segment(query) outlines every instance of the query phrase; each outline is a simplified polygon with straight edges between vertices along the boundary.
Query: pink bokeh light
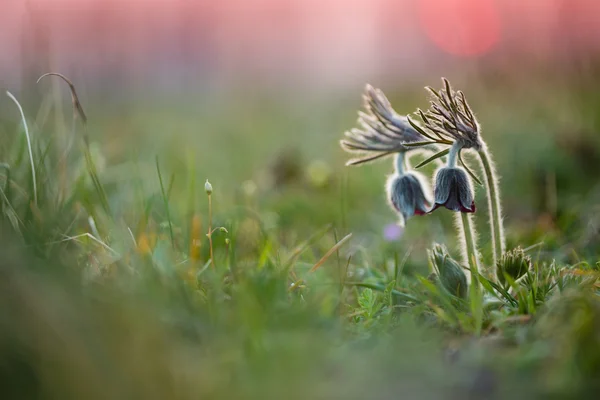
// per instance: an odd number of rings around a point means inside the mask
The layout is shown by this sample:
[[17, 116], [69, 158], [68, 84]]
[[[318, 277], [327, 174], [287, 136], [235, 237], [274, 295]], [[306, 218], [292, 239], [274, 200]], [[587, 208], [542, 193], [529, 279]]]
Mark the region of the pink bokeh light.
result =
[[2, 31], [0, 38], [0, 74], [5, 77], [34, 65], [38, 74], [50, 65], [64, 72], [85, 70], [88, 76], [99, 70], [119, 71], [131, 83], [145, 74], [186, 79], [207, 76], [224, 81], [262, 77], [280, 82], [357, 84], [381, 76], [401, 77], [421, 73], [442, 60], [491, 57], [568, 58], [574, 53], [589, 55], [600, 51], [600, 2], [591, 0], [239, 0], [4, 0], [0, 16]]
[[419, 16], [423, 30], [437, 46], [448, 53], [461, 56], [474, 56], [483, 54], [491, 50], [500, 39], [501, 23], [499, 12], [493, 0], [448, 0], [444, 1], [434, 0], [419, 0]]

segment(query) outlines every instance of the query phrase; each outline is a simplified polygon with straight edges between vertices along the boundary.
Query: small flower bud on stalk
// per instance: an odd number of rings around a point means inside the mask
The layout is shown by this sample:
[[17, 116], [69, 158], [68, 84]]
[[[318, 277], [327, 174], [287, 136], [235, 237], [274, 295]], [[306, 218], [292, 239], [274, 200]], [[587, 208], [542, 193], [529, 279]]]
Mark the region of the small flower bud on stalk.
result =
[[462, 266], [450, 256], [447, 249], [444, 245], [434, 244], [433, 248], [428, 251], [431, 264], [438, 275], [440, 282], [446, 290], [455, 296], [463, 299], [467, 297], [467, 287], [468, 289], [467, 277], [463, 270]]
[[208, 195], [211, 195], [213, 191], [213, 190], [212, 186], [208, 180], [206, 180], [205, 185], [205, 190]]
[[532, 261], [530, 256], [526, 254], [522, 248], [518, 247], [505, 253], [497, 263], [497, 277], [499, 282], [504, 285], [506, 284], [506, 276], [509, 276], [512, 280], [516, 280], [526, 274], [528, 270], [530, 270], [532, 266]]

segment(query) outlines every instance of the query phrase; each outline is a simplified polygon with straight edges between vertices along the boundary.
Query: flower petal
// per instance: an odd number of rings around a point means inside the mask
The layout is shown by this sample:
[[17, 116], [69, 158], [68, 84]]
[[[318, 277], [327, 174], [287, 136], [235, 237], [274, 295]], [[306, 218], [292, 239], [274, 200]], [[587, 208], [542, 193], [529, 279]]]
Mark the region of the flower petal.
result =
[[412, 173], [401, 175], [392, 175], [388, 181], [388, 197], [395, 210], [401, 214], [405, 220], [415, 215], [423, 215], [428, 212], [430, 201], [426, 194], [421, 181], [418, 176]]
[[475, 207], [472, 188], [467, 174], [462, 168], [452, 167], [446, 167], [440, 169], [436, 175], [435, 192], [435, 205], [431, 212], [441, 206], [443, 206], [453, 211], [470, 213], [475, 212]]
[[444, 204], [447, 202], [450, 195], [450, 191], [453, 185], [453, 177], [450, 168], [442, 168], [438, 170], [436, 175], [435, 182], [434, 194], [435, 202], [439, 204]]

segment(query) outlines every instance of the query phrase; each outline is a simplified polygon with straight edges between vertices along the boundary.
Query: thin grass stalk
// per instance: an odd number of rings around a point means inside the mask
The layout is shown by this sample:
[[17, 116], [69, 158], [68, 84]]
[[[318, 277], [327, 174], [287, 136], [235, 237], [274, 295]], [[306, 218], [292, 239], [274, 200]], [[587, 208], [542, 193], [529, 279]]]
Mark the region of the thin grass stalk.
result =
[[99, 197], [105, 212], [110, 215], [111, 212], [107, 196], [98, 176], [97, 170], [91, 154], [87, 126], [87, 117], [81, 104], [74, 85], [68, 78], [61, 74], [52, 72], [42, 75], [37, 81], [38, 84], [43, 78], [50, 76], [56, 76], [66, 82], [69, 87], [71, 94], [73, 109], [73, 116], [72, 121], [74, 134], [78, 116], [81, 119], [83, 127], [83, 150], [86, 166]]
[[209, 241], [209, 248], [211, 265], [213, 269], [216, 269], [216, 264], [214, 258], [214, 254], [212, 236], [213, 231], [212, 228], [212, 193], [208, 193], [208, 232], [207, 236]]
[[172, 221], [170, 213], [168, 196], [163, 184], [163, 181], [158, 156], [156, 156], [156, 165], [162, 197], [168, 222], [170, 238], [173, 250], [175, 247], [175, 242]]
[[20, 104], [16, 98], [8, 90], [6, 93], [9, 98], [15, 103], [20, 113], [25, 132], [27, 142], [30, 161], [31, 167], [32, 180], [34, 199], [34, 204], [37, 206], [38, 201], [36, 172], [35, 167], [32, 148], [30, 135], [23, 110]]

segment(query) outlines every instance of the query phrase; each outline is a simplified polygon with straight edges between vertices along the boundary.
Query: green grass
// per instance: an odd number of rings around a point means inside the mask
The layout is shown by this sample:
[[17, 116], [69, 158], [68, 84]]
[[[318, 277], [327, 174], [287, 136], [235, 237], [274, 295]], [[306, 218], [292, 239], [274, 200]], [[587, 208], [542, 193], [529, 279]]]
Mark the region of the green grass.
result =
[[[12, 103], [1, 124], [3, 141], [0, 153], [1, 224], [0, 301], [0, 377], [5, 398], [376, 398], [592, 398], [599, 388], [596, 376], [600, 366], [599, 237], [588, 225], [595, 218], [597, 190], [576, 153], [554, 142], [564, 134], [547, 120], [554, 105], [534, 103], [526, 95], [516, 104], [498, 89], [487, 104], [475, 92], [473, 97], [501, 175], [509, 249], [523, 243], [532, 257], [533, 269], [517, 282], [508, 280], [506, 289], [482, 277], [483, 297], [456, 298], [432, 278], [427, 251], [434, 241], [447, 243], [451, 253], [455, 253], [451, 214], [442, 212], [411, 220], [401, 241], [389, 243], [383, 239], [382, 227], [395, 221], [382, 192], [388, 163], [351, 170], [342, 167], [345, 159], [337, 144], [343, 130], [352, 126], [359, 96], [341, 106], [315, 110], [310, 120], [273, 103], [248, 105], [242, 100], [216, 115], [207, 112], [192, 116], [186, 106], [154, 109], [144, 103], [129, 117], [118, 117], [84, 105], [91, 116], [87, 126], [77, 117], [73, 130], [50, 110], [46, 116], [24, 106], [32, 146], [29, 154], [24, 128]], [[556, 208], [536, 200], [554, 186], [543, 183], [553, 177], [558, 188]], [[598, 129], [591, 99], [580, 115], [585, 129]], [[560, 95], [588, 99], [585, 90], [552, 88]], [[213, 185], [211, 214], [203, 185], [206, 177]], [[207, 232], [212, 219], [212, 251]], [[509, 122], [498, 109], [513, 116]], [[585, 131], [576, 140], [588, 140]]]

